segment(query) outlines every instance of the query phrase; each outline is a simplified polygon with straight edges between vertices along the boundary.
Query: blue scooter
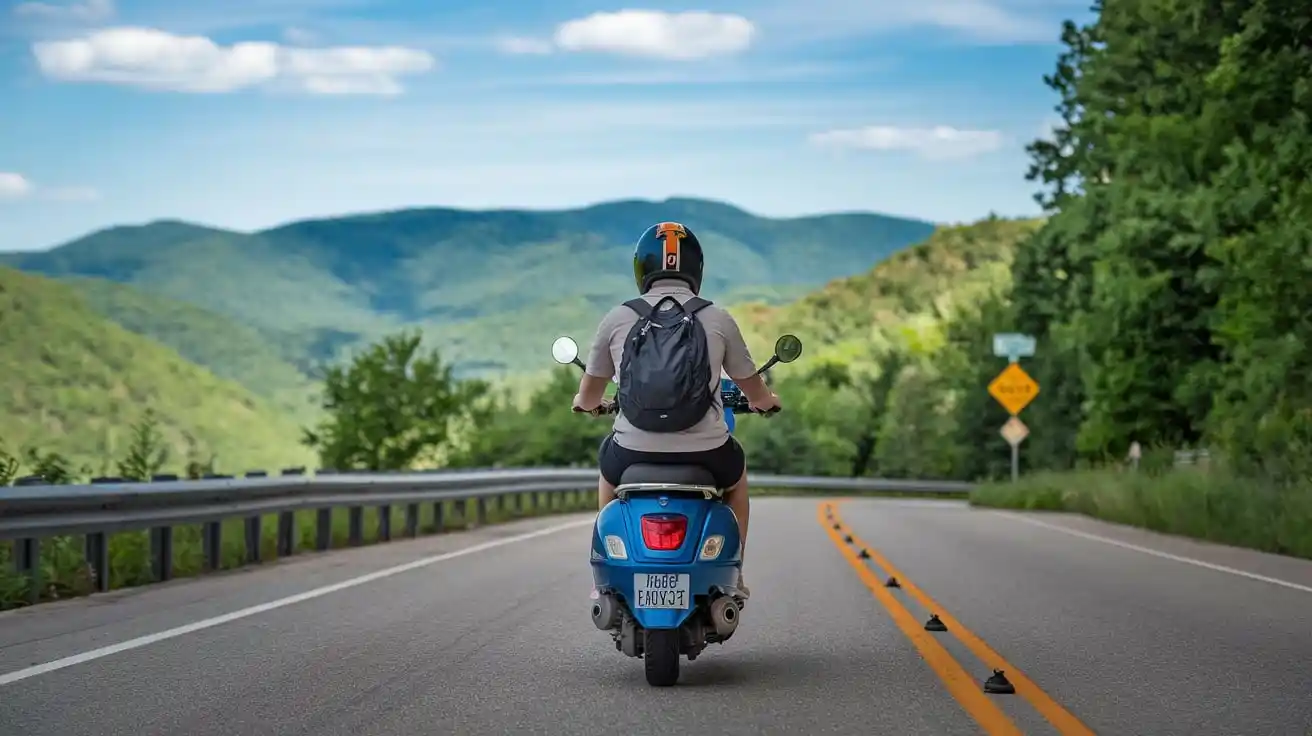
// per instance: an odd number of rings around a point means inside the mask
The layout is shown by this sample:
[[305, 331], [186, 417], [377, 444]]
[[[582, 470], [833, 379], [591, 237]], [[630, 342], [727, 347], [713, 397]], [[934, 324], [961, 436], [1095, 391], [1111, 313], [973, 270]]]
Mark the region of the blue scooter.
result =
[[[616, 491], [617, 498], [599, 512], [594, 526], [591, 548], [591, 563], [595, 585], [590, 614], [597, 628], [611, 633], [617, 649], [626, 656], [643, 658], [648, 685], [666, 687], [678, 683], [681, 655], [693, 662], [709, 643], [725, 643], [736, 631], [745, 599], [737, 587], [742, 561], [738, 522], [708, 470], [699, 466], [640, 464], [627, 468]], [[721, 396], [729, 431], [735, 429], [735, 415], [752, 411], [745, 396], [732, 380], [721, 378]], [[802, 343], [795, 335], [784, 335], [777, 340], [773, 357], [754, 374], [758, 376], [778, 363], [790, 363], [801, 357]], [[559, 337], [552, 346], [554, 360], [584, 368], [576, 342], [569, 337]], [[608, 414], [617, 411], [614, 404], [606, 404]]]

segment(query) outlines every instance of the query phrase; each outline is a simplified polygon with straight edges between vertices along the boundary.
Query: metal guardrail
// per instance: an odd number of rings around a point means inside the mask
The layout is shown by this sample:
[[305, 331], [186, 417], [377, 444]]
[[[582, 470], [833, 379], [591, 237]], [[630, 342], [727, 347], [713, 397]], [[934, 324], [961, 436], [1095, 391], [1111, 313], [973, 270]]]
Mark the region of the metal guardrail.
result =
[[1177, 468], [1193, 466], [1197, 465], [1205, 468], [1210, 465], [1211, 457], [1210, 451], [1205, 448], [1200, 448], [1196, 449], [1188, 449], [1178, 450], [1174, 452], [1173, 461], [1173, 466]]
[[[489, 499], [510, 496], [520, 506], [544, 502], [552, 508], [595, 508], [596, 469], [590, 468], [539, 468], [497, 470], [453, 470], [401, 473], [322, 473], [309, 477], [300, 469], [285, 469], [279, 477], [253, 470], [244, 477], [212, 476], [196, 480], [179, 480], [174, 476], [158, 476], [151, 482], [126, 482], [113, 478], [99, 478], [87, 485], [47, 485], [38, 478], [21, 478], [14, 487], [0, 488], [0, 540], [14, 539], [14, 560], [19, 574], [37, 577], [41, 538], [85, 534], [85, 557], [97, 591], [108, 590], [109, 534], [149, 528], [153, 577], [160, 582], [172, 578], [173, 528], [178, 525], [201, 524], [205, 571], [219, 569], [223, 519], [244, 518], [245, 563], [260, 563], [263, 515], [278, 513], [277, 556], [294, 555], [298, 536], [295, 511], [317, 510], [315, 548], [321, 551], [331, 548], [332, 509], [348, 508], [348, 542], [353, 546], [363, 543], [363, 508], [378, 507], [378, 541], [391, 540], [391, 507], [404, 504], [404, 537], [418, 536], [420, 503], [434, 503], [435, 522], [441, 530], [445, 502], [464, 503], [465, 517], [476, 527], [486, 522]], [[884, 491], [935, 495], [967, 493], [973, 484], [960, 482], [793, 476], [751, 474], [750, 481], [753, 487], [805, 489], [840, 492]]]

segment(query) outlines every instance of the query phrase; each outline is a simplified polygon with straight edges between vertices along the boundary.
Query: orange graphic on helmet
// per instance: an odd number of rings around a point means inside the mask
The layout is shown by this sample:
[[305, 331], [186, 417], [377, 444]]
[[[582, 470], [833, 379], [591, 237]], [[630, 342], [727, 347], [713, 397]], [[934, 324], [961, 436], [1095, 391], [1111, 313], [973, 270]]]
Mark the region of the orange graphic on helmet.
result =
[[657, 237], [664, 240], [663, 259], [663, 268], [669, 270], [678, 270], [680, 258], [680, 240], [688, 234], [685, 228], [682, 224], [675, 222], [664, 222], [657, 225], [656, 230]]

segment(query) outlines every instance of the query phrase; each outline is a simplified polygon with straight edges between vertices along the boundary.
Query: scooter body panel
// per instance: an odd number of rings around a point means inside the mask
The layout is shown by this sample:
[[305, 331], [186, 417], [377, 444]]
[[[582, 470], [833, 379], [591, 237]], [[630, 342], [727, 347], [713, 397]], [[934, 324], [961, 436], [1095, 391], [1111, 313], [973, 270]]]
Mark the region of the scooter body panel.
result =
[[[639, 493], [612, 501], [599, 513], [593, 534], [591, 563], [594, 582], [598, 590], [616, 594], [640, 626], [650, 629], [677, 629], [716, 592], [736, 586], [741, 565], [740, 542], [736, 515], [722, 501], [666, 492], [659, 494]], [[688, 519], [687, 533], [679, 549], [667, 552], [648, 549], [641, 534], [641, 517], [648, 515], [672, 515], [681, 515]], [[646, 607], [653, 601], [653, 595], [639, 592], [639, 584], [643, 580], [653, 587], [672, 584], [670, 603], [682, 604], [679, 608]], [[612, 541], [608, 544], [608, 536], [622, 541], [622, 553]], [[719, 537], [706, 552], [707, 559], [702, 559], [707, 541]], [[669, 575], [689, 577], [670, 580]]]

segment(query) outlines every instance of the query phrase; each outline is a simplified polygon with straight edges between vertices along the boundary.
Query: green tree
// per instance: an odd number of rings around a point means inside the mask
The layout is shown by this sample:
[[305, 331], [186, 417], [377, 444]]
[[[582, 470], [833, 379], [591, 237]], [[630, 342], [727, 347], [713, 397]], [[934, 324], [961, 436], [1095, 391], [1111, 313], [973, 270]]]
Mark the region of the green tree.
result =
[[119, 476], [126, 479], [141, 481], [148, 481], [163, 469], [169, 458], [169, 452], [159, 428], [159, 422], [154, 412], [148, 409], [143, 416], [132, 428], [131, 436], [125, 457], [116, 463]]
[[355, 356], [348, 366], [331, 366], [325, 370], [322, 403], [326, 416], [313, 430], [305, 429], [303, 442], [317, 451], [323, 466], [341, 470], [356, 469], [379, 471], [408, 469], [421, 457], [445, 451], [451, 442], [453, 425], [467, 422], [476, 428], [486, 422], [488, 384], [480, 380], [457, 381], [450, 366], [443, 364], [437, 349], [420, 354], [421, 335], [416, 331], [388, 336]]
[[18, 458], [10, 454], [7, 450], [3, 441], [4, 440], [0, 440], [0, 487], [9, 486], [19, 474], [20, 464]]
[[592, 417], [571, 412], [571, 402], [579, 384], [579, 373], [572, 365], [554, 369], [549, 381], [532, 394], [525, 406], [519, 408], [508, 396], [497, 400], [488, 420], [477, 433], [471, 433], [466, 447], [452, 458], [452, 464], [467, 467], [565, 466], [595, 464], [600, 441], [611, 430], [613, 417]]
[[74, 484], [80, 476], [90, 475], [90, 469], [86, 467], [75, 468], [72, 461], [60, 453], [54, 452], [43, 452], [35, 448], [27, 448], [24, 453], [32, 474], [40, 477], [46, 482], [53, 485]]
[[884, 429], [892, 393], [904, 369], [909, 363], [908, 357], [903, 350], [894, 347], [888, 350], [878, 364], [877, 372], [873, 375], [865, 374], [855, 379], [854, 386], [861, 399], [862, 415], [854, 428], [855, 444], [850, 474], [854, 477], [866, 476], [877, 467], [879, 475], [887, 475], [882, 463], [877, 464], [878, 448], [882, 437], [888, 437]]
[[1259, 0], [1243, 5], [1243, 16], [1221, 43], [1216, 65], [1206, 77], [1209, 136], [1224, 138], [1222, 161], [1211, 172], [1213, 196], [1196, 210], [1214, 234], [1206, 250], [1221, 266], [1213, 284], [1220, 296], [1213, 320], [1214, 338], [1227, 358], [1207, 428], [1237, 464], [1287, 477], [1312, 476], [1306, 450], [1312, 443], [1312, 303], [1307, 296], [1312, 277], [1312, 190], [1306, 174], [1312, 167], [1312, 127], [1307, 112], [1312, 106], [1312, 52], [1305, 41], [1312, 22], [1312, 6], [1275, 0]]

